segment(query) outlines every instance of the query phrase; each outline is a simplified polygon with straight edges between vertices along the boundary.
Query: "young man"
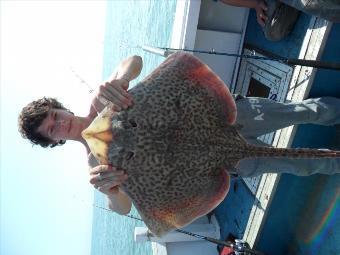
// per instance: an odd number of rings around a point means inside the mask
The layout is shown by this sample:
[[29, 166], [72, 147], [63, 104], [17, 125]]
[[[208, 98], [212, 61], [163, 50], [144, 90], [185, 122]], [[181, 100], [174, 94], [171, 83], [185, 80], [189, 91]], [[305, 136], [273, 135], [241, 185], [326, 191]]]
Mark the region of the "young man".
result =
[[[122, 170], [116, 170], [113, 166], [99, 165], [91, 154], [87, 145], [80, 134], [91, 122], [108, 101], [113, 102], [117, 111], [124, 109], [132, 105], [131, 97], [126, 91], [130, 81], [138, 76], [141, 70], [142, 62], [139, 57], [133, 57], [124, 61], [111, 81], [102, 86], [94, 99], [88, 117], [77, 117], [54, 99], [44, 98], [33, 102], [24, 108], [19, 118], [19, 128], [24, 138], [28, 138], [33, 143], [45, 147], [63, 144], [65, 140], [74, 140], [80, 142], [87, 148], [90, 170], [90, 182], [100, 191], [107, 195], [110, 209], [120, 214], [127, 214], [131, 208], [131, 202], [128, 196], [118, 188], [127, 177]], [[250, 143], [262, 145], [256, 137], [295, 124], [310, 123], [322, 125], [331, 125], [340, 124], [340, 99], [330, 97], [305, 100], [299, 103], [280, 103], [264, 98], [244, 98], [240, 96], [235, 97], [238, 113], [237, 124], [242, 126], [241, 133]], [[315, 173], [332, 174], [340, 172], [340, 158], [332, 159], [302, 159], [268, 158], [243, 159], [237, 167], [237, 174], [243, 177], [256, 176], [267, 172], [288, 173], [299, 175], [310, 175]]]
[[134, 56], [122, 61], [117, 70], [105, 84], [101, 85], [91, 104], [88, 116], [84, 117], [76, 116], [55, 99], [51, 98], [43, 98], [32, 102], [24, 107], [19, 117], [19, 130], [23, 137], [29, 139], [32, 143], [45, 147], [52, 147], [63, 144], [68, 140], [73, 140], [81, 143], [85, 146], [88, 156], [88, 160], [91, 176], [97, 176], [96, 179], [91, 178], [90, 182], [100, 191], [107, 195], [109, 203], [109, 207], [114, 211], [120, 214], [125, 214], [129, 212], [131, 207], [131, 203], [128, 197], [123, 193], [119, 191], [118, 186], [128, 177], [121, 171], [117, 171], [114, 167], [108, 166], [99, 166], [97, 162], [91, 153], [87, 144], [81, 135], [82, 131], [87, 128], [100, 111], [104, 108], [108, 101], [113, 101], [115, 110], [119, 111], [132, 105], [131, 97], [126, 91], [129, 86], [129, 82], [134, 79], [140, 74], [142, 67], [142, 59], [138, 56]]

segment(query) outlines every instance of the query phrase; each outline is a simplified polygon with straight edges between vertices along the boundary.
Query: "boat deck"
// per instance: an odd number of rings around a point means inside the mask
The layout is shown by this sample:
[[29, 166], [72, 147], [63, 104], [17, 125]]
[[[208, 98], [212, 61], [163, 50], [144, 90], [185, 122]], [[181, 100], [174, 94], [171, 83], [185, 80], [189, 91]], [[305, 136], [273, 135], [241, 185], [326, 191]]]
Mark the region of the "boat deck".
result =
[[[250, 189], [242, 179], [232, 180], [230, 192], [227, 197], [214, 211], [221, 228], [221, 239], [225, 239], [230, 234], [247, 241], [256, 248], [269, 254], [340, 254], [340, 249], [338, 245], [340, 237], [340, 217], [339, 208], [340, 178], [339, 174], [333, 176], [317, 175], [306, 177], [300, 177], [284, 174], [280, 176], [273, 174], [266, 174], [260, 179], [256, 191]], [[297, 23], [290, 36], [280, 42], [268, 42], [259, 30], [256, 22], [255, 13], [251, 11], [248, 20], [247, 30], [244, 42], [268, 52], [285, 57], [295, 58], [318, 59], [335, 62], [340, 60], [340, 53], [335, 50], [340, 44], [340, 24], [330, 24], [326, 21], [301, 14]], [[287, 100], [299, 101], [308, 97], [329, 96], [340, 97], [340, 72], [322, 69], [317, 70], [305, 67], [296, 67], [286, 95]], [[340, 148], [340, 143], [336, 134], [335, 127], [324, 127], [313, 125], [301, 125], [297, 127], [290, 127], [275, 133], [274, 146], [283, 147]]]

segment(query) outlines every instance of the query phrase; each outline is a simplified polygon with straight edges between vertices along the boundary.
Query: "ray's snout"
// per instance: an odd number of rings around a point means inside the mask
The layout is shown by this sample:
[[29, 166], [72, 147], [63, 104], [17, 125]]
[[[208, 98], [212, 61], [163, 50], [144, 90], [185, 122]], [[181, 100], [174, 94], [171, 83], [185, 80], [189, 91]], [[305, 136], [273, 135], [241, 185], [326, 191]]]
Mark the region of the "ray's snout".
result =
[[91, 151], [96, 158], [100, 164], [109, 164], [108, 154], [109, 148], [114, 136], [112, 130], [111, 122], [112, 120], [111, 116], [110, 116], [104, 112], [98, 115], [92, 123], [91, 123], [89, 127], [82, 132], [82, 136], [87, 143]]
[[111, 130], [99, 131], [95, 131], [86, 129], [82, 132], [82, 136], [87, 142], [89, 138], [90, 139], [95, 139], [106, 143], [110, 143], [113, 139], [113, 134]]

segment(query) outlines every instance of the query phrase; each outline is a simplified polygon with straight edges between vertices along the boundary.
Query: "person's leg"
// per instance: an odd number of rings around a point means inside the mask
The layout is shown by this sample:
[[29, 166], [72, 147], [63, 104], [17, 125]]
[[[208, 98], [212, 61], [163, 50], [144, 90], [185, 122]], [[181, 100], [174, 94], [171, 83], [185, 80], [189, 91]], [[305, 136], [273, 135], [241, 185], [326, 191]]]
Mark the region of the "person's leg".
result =
[[247, 139], [254, 139], [264, 134], [269, 133], [288, 126], [296, 124], [307, 124], [330, 125], [340, 124], [340, 99], [331, 97], [327, 97], [308, 99], [301, 102], [281, 103], [265, 98], [261, 98], [249, 97], [236, 100], [236, 102], [238, 113], [236, 124], [240, 125], [240, 129], [239, 132]]
[[281, 0], [281, 2], [285, 3], [285, 4], [293, 7], [307, 14], [319, 17], [327, 20], [333, 22], [340, 22], [340, 1], [336, 0]]
[[[331, 175], [332, 174], [340, 173], [340, 158], [333, 158], [311, 159], [303, 159], [281, 158], [248, 158], [240, 161], [236, 168], [237, 174], [242, 177], [253, 177], [258, 176], [265, 173], [287, 173], [300, 176], [306, 176], [318, 173], [323, 174]], [[256, 139], [249, 139], [248, 142], [254, 144], [261, 146], [267, 146], [266, 144]]]
[[278, 41], [282, 39], [288, 35], [292, 31], [297, 19], [299, 15], [299, 10], [296, 9], [277, 0], [265, 0], [267, 5], [268, 10], [265, 12], [268, 18], [265, 23], [265, 26], [263, 27], [263, 31], [266, 38], [271, 41]]

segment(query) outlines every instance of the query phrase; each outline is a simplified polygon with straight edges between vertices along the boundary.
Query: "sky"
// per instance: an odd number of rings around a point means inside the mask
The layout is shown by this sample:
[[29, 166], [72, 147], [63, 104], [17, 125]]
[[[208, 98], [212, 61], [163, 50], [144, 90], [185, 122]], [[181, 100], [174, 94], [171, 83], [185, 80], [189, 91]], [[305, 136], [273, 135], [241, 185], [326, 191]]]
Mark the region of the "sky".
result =
[[2, 0], [0, 4], [1, 13], [0, 48], [1, 105], [0, 126], [1, 135], [0, 139], [1, 147], [0, 157], [1, 167], [1, 255], [19, 255], [90, 254], [91, 238], [93, 188], [90, 184], [85, 150], [80, 144], [70, 141], [63, 146], [51, 149], [46, 149], [31, 145], [27, 140], [22, 139], [17, 130], [17, 119], [22, 107], [31, 101], [44, 96], [56, 97], [80, 117], [87, 115], [92, 95], [89, 90], [71, 71], [72, 69], [92, 86], [96, 87], [101, 83], [105, 12], [106, 1], [16, 1]]

